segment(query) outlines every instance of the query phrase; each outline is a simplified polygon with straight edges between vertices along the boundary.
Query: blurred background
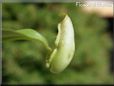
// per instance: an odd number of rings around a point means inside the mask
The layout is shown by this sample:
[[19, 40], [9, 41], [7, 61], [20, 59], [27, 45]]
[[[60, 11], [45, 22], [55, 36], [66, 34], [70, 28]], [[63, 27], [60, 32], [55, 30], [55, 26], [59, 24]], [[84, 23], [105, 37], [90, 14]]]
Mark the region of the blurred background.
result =
[[114, 83], [113, 78], [114, 74], [113, 59], [112, 52], [113, 48], [112, 33], [113, 28], [112, 21], [111, 21], [113, 17], [111, 16], [104, 16], [100, 15], [96, 12], [93, 12], [89, 13], [83, 9], [79, 6], [76, 6], [76, 3], [3, 3], [2, 8], [3, 13], [2, 18], [3, 29], [13, 29], [13, 30], [30, 28], [35, 30], [42, 34], [48, 41], [51, 47], [54, 47], [54, 42], [56, 38], [57, 32], [57, 26], [59, 22], [63, 19], [63, 15], [66, 13], [70, 16], [73, 23], [74, 28], [75, 32], [75, 41], [76, 49], [74, 57], [71, 63], [62, 73], [56, 74], [51, 73], [45, 66], [46, 50], [39, 42], [38, 44], [28, 41], [21, 40], [12, 42], [3, 42], [3, 49], [2, 53], [3, 57], [2, 59], [3, 67], [2, 83], [5, 84], [59, 84], [104, 84], [109, 83], [107, 84], [112, 84]]

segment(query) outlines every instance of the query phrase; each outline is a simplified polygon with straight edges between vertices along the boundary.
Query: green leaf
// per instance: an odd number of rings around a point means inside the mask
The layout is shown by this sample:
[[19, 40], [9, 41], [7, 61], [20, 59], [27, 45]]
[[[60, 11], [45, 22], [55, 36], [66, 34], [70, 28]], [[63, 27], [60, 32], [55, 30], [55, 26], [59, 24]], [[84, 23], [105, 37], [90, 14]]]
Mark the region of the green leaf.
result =
[[30, 29], [27, 29], [15, 30], [3, 29], [2, 31], [3, 37], [2, 35], [3, 41], [14, 40], [27, 40], [39, 42], [39, 41], [43, 44], [44, 44], [45, 47], [49, 50], [51, 50], [51, 48], [50, 48], [48, 43], [46, 39], [44, 38], [46, 37], [44, 37], [39, 33], [34, 30]]

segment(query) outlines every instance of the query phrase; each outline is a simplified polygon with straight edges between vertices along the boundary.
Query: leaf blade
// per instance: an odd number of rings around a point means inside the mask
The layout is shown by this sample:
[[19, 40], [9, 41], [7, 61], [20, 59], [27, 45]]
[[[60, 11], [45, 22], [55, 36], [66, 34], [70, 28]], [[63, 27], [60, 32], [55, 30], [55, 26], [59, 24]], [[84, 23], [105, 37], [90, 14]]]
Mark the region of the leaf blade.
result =
[[6, 29], [2, 30], [3, 37], [2, 35], [3, 41], [6, 40], [4, 41], [11, 40], [27, 40], [39, 42], [39, 41], [49, 50], [51, 50], [51, 48], [50, 48], [48, 43], [46, 39], [44, 38], [46, 37], [44, 37], [39, 33], [36, 31], [31, 29], [27, 29], [15, 30], [14, 31], [12, 30], [11, 30]]

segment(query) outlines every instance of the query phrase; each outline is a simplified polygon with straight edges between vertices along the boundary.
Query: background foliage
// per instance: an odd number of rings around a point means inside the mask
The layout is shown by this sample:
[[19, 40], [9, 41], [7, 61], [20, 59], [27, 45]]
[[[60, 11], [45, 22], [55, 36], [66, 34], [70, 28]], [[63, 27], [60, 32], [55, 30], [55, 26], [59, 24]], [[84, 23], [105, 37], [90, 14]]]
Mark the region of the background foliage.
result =
[[50, 73], [48, 69], [46, 69], [45, 64], [45, 60], [47, 52], [45, 48], [39, 43], [34, 43], [29, 41], [25, 41], [23, 40], [11, 42], [5, 41], [5, 43], [3, 39], [3, 83], [13, 83], [17, 84], [21, 83], [28, 84], [90, 84], [97, 83], [95, 84], [102, 83], [113, 83], [112, 78], [112, 77], [109, 72], [109, 51], [110, 51], [112, 47], [112, 43], [108, 33], [106, 31], [107, 22], [94, 13], [92, 14], [88, 14], [82, 11], [80, 7], [76, 7], [74, 3], [49, 3], [47, 4], [43, 3], [35, 4], [17, 3], [13, 4], [9, 3], [4, 3], [3, 6], [3, 29], [14, 29], [12, 30], [20, 29], [31, 28], [37, 31], [43, 35], [48, 40], [51, 47], [55, 46], [54, 45], [54, 42], [56, 38], [57, 32], [57, 24], [63, 19], [63, 15], [64, 13], [68, 13], [68, 14], [71, 18], [74, 26], [75, 32], [76, 49], [74, 57], [71, 63], [67, 69], [61, 73], [59, 74], [54, 74]]

